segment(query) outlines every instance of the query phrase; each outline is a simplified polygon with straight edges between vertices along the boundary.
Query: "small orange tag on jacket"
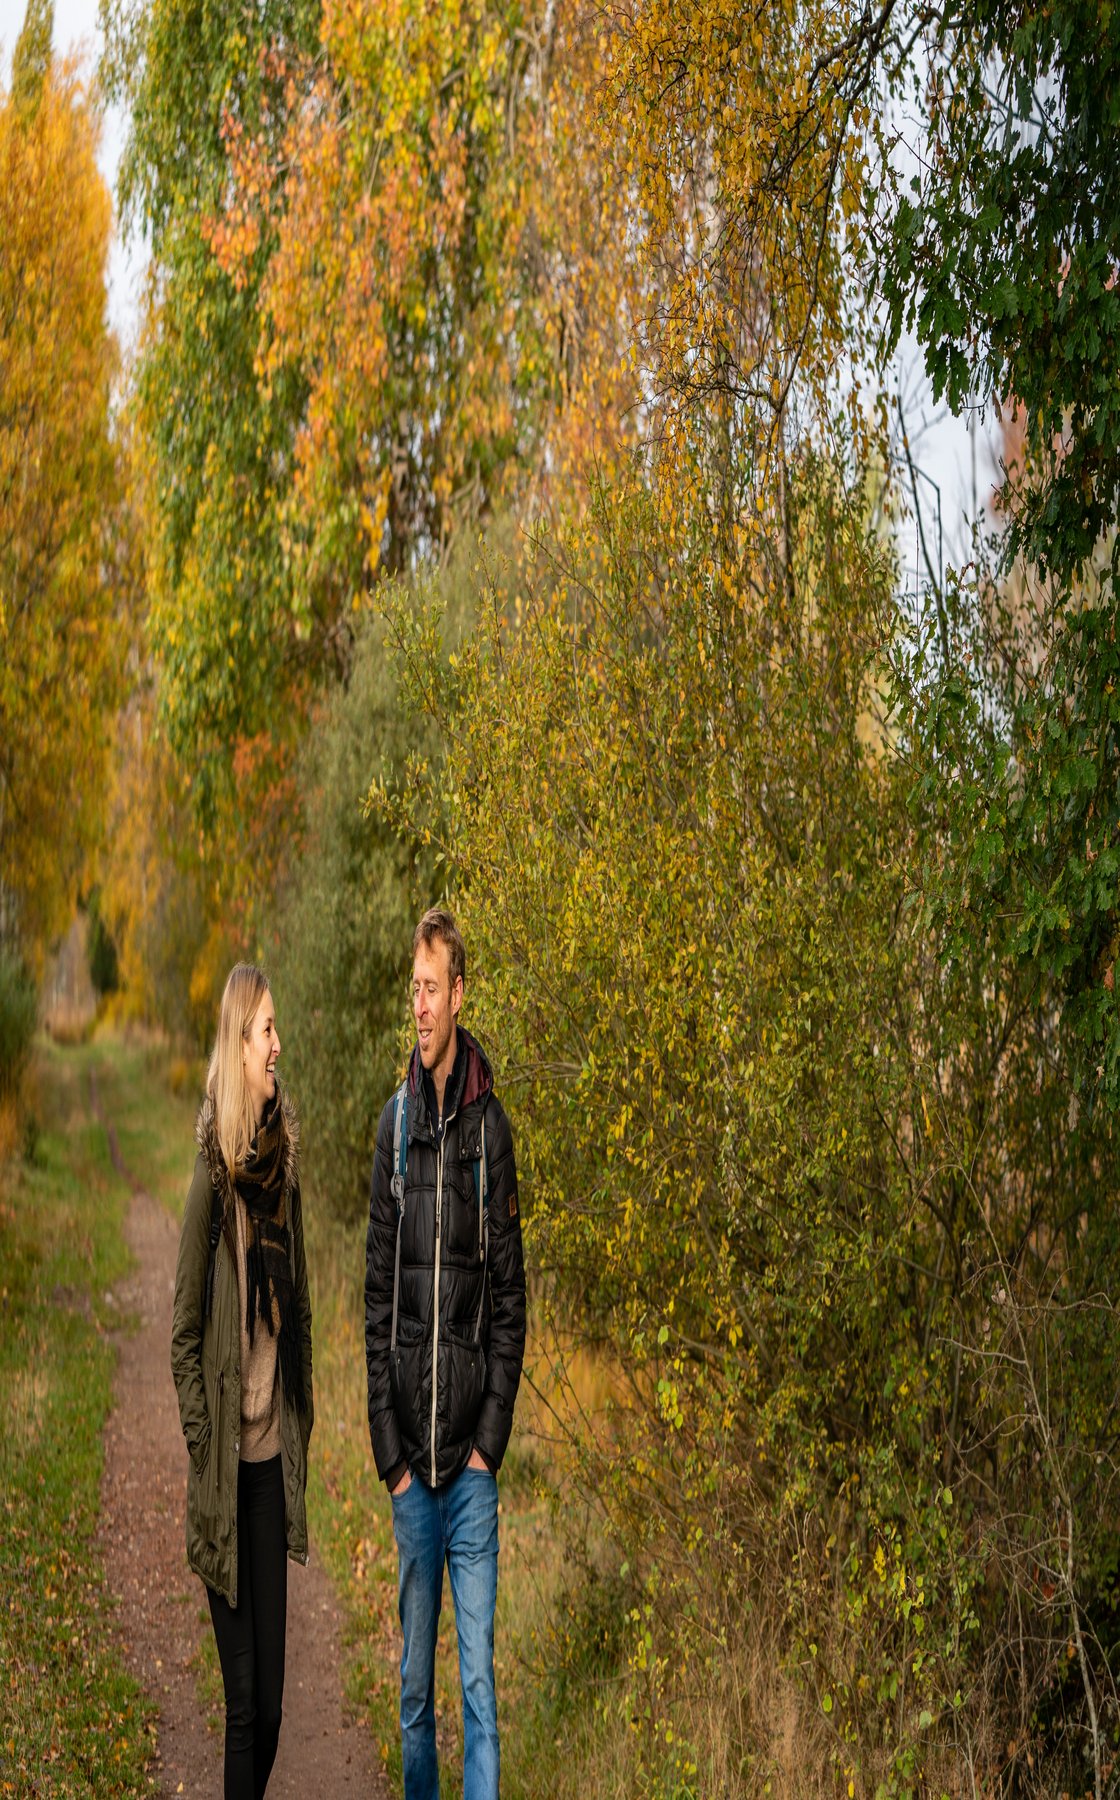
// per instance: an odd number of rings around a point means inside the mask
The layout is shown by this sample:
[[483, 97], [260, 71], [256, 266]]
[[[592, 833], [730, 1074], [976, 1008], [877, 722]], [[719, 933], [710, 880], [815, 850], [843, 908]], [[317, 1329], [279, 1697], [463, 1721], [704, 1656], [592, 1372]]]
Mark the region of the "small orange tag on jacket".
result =
[[511, 1219], [517, 1215], [518, 1211], [518, 1204], [516, 1190], [511, 1192], [509, 1202], [509, 1214]]

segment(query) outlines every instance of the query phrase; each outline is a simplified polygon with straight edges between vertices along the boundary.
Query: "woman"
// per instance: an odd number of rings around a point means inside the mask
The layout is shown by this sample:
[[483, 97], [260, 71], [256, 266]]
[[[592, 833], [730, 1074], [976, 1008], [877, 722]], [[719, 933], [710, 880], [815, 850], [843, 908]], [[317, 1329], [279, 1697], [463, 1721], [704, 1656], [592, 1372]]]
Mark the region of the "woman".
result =
[[177, 1264], [172, 1335], [172, 1367], [189, 1457], [186, 1530], [188, 1562], [206, 1584], [225, 1688], [225, 1800], [261, 1800], [277, 1750], [283, 1696], [287, 1589], [286, 1554], [307, 1563], [305, 1498], [307, 1447], [313, 1416], [310, 1306], [302, 1227], [295, 1113], [278, 1088], [275, 1065], [281, 1049], [269, 985], [261, 969], [241, 963], [228, 976], [196, 1134], [199, 1152], [184, 1214]]

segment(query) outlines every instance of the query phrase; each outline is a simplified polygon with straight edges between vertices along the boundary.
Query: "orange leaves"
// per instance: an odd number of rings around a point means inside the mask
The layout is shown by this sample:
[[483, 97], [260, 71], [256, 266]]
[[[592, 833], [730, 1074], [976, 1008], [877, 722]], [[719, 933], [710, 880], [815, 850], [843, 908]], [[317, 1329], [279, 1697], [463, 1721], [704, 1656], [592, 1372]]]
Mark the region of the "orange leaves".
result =
[[233, 192], [221, 214], [208, 213], [202, 221], [203, 236], [223, 272], [232, 279], [237, 290], [242, 291], [248, 278], [248, 269], [260, 246], [262, 235], [262, 207], [267, 201], [264, 164], [259, 140], [247, 138], [242, 121], [227, 112], [223, 115], [221, 137], [229, 160]]
[[580, 159], [590, 99], [574, 11], [562, 4], [550, 37], [550, 9], [483, 0], [430, 7], [419, 0], [390, 0], [378, 7], [340, 0], [323, 8], [318, 56], [285, 62], [274, 47], [262, 52], [260, 91], [272, 95], [251, 131], [232, 99], [221, 128], [225, 163], [221, 209], [205, 215], [206, 246], [240, 293], [252, 279], [259, 297], [256, 372], [266, 391], [293, 374], [306, 388], [281, 524], [310, 572], [340, 528], [361, 548], [366, 571], [445, 544], [460, 522], [493, 506], [526, 469], [561, 471], [592, 449], [633, 398], [618, 336], [631, 307], [620, 301], [624, 247], [616, 219], [600, 204], [598, 168]]

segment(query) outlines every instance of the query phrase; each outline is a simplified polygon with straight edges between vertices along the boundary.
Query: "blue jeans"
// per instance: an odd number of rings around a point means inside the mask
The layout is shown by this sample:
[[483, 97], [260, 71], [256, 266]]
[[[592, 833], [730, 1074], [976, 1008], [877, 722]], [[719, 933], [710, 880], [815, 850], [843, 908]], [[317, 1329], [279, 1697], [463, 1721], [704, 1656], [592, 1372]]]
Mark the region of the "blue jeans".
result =
[[401, 1734], [405, 1800], [439, 1800], [435, 1721], [435, 1653], [445, 1561], [449, 1572], [457, 1626], [464, 1729], [464, 1800], [499, 1800], [499, 1748], [493, 1655], [498, 1553], [497, 1481], [489, 1471], [466, 1468], [448, 1486], [434, 1492], [414, 1475], [404, 1493], [392, 1500], [393, 1522], [399, 1557], [399, 1610], [403, 1633], [401, 1672]]

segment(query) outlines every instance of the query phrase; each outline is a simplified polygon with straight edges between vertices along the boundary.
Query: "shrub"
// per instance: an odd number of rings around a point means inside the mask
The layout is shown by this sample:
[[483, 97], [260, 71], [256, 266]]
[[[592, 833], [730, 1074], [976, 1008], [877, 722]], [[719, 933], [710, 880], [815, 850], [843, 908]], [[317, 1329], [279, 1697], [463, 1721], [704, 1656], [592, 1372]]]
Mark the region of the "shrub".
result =
[[[892, 626], [892, 568], [866, 529], [862, 492], [809, 458], [791, 470], [773, 554], [713, 567], [704, 532], [642, 494], [614, 496], [591, 541], [554, 539], [527, 577], [517, 634], [497, 602], [447, 680], [430, 678], [450, 748], [439, 782], [380, 794], [387, 817], [438, 822], [476, 975], [471, 997], [511, 1106], [537, 1306], [617, 1370], [619, 1392], [601, 1429], [573, 1411], [578, 1491], [598, 1510], [628, 1584], [615, 1703], [635, 1721], [635, 1763], [624, 1792], [662, 1800], [665, 1746], [684, 1732], [713, 1776], [704, 1793], [754, 1792], [772, 1750], [762, 1685], [707, 1724], [689, 1698], [718, 1690], [746, 1620], [819, 1741], [805, 1779], [888, 1798], [989, 1788], [1000, 1758], [1014, 1756], [1017, 1795], [1074, 1791], [1074, 1766], [1103, 1768], [1120, 1714], [1115, 1640], [1116, 1434], [1117, 1146], [1070, 1102], [1057, 1064], [1054, 997], [976, 951], [945, 967], [916, 907], [908, 873], [916, 836], [936, 844], [940, 815], [924, 811], [879, 702]], [[409, 669], [423, 668], [439, 634], [402, 614]]]

